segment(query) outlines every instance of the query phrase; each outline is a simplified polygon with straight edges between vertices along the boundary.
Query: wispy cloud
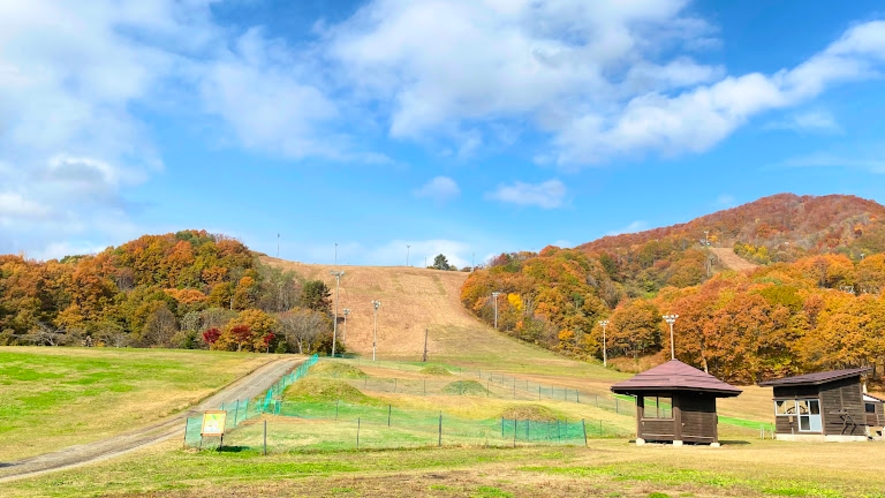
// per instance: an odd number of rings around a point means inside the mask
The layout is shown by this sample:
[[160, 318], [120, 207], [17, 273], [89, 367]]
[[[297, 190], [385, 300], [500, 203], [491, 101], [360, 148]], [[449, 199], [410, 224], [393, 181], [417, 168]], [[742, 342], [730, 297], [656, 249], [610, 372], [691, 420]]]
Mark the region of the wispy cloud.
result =
[[720, 194], [716, 199], [714, 203], [716, 207], [723, 208], [728, 208], [732, 207], [736, 205], [736, 200], [734, 196], [730, 194]]
[[611, 231], [605, 234], [608, 236], [612, 236], [630, 233], [634, 233], [643, 231], [648, 229], [649, 227], [647, 222], [639, 220], [632, 222], [628, 225], [622, 228]]
[[843, 130], [835, 119], [832, 114], [826, 111], [810, 111], [807, 112], [789, 115], [784, 119], [770, 122], [762, 127], [771, 130], [789, 130], [800, 132], [837, 133]]
[[885, 174], [885, 159], [877, 157], [856, 157], [833, 154], [824, 152], [817, 153], [793, 158], [783, 161], [782, 165], [787, 167], [810, 168], [830, 168], [834, 167], [838, 168], [857, 169], [877, 174]]
[[535, 206], [545, 209], [562, 207], [567, 190], [564, 184], [559, 179], [552, 179], [538, 184], [525, 183], [517, 181], [509, 185], [501, 185], [495, 190], [486, 194], [486, 199], [524, 206]]
[[439, 176], [434, 178], [418, 189], [413, 192], [413, 195], [419, 198], [428, 198], [436, 201], [441, 202], [457, 197], [460, 193], [460, 189], [455, 181], [449, 177]]

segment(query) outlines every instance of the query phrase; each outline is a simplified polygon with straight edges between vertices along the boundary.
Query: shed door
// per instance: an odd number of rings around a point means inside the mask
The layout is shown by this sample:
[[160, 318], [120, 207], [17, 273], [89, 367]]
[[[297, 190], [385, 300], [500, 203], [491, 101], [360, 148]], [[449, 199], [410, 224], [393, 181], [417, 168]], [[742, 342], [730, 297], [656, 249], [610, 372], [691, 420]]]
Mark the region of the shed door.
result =
[[822, 420], [820, 412], [820, 402], [816, 399], [799, 399], [797, 403], [799, 418], [799, 430], [803, 432], [822, 432]]

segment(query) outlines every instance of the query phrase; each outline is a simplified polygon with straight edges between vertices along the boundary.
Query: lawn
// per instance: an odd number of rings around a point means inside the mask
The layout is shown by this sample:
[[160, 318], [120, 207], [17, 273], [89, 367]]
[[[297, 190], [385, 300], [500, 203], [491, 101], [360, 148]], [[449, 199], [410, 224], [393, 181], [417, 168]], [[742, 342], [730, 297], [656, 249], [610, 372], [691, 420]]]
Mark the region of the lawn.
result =
[[[6, 495], [26, 498], [72, 496], [104, 496], [165, 498], [207, 496], [404, 496], [483, 497], [610, 496], [614, 497], [749, 496], [884, 497], [885, 478], [879, 470], [882, 446], [871, 442], [851, 445], [744, 441], [736, 441], [717, 449], [703, 446], [633, 446], [625, 440], [591, 440], [589, 448], [578, 446], [491, 448], [428, 447], [404, 450], [332, 451], [262, 455], [259, 450], [207, 451], [182, 451], [172, 442], [118, 460], [3, 485]], [[789, 455], [815, 455], [806, 459], [789, 458]]]
[[267, 355], [201, 351], [86, 348], [0, 347], [0, 461], [10, 461], [96, 440], [150, 424], [191, 406], [225, 385], [253, 370], [272, 358]]

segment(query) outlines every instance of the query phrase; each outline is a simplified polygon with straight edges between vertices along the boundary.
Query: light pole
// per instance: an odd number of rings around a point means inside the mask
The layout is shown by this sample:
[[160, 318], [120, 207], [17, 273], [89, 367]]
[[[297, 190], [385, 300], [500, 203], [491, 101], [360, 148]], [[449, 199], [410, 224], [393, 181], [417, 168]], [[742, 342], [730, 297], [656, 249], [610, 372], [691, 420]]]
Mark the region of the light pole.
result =
[[671, 360], [675, 359], [675, 349], [674, 340], [673, 327], [675, 322], [679, 315], [673, 314], [668, 314], [663, 316], [663, 319], [669, 324], [670, 330]]
[[410, 245], [406, 245], [407, 249], [407, 258], [406, 265], [408, 268], [409, 264], [410, 248], [411, 247]]
[[376, 359], [377, 334], [377, 316], [378, 310], [381, 305], [381, 301], [373, 300], [372, 303], [374, 310], [374, 316], [373, 339], [373, 361], [377, 360]]
[[280, 235], [278, 232], [277, 237], [277, 258], [279, 258], [280, 252]]
[[350, 309], [345, 308], [345, 309], [341, 310], [343, 311], [344, 319], [344, 328], [342, 336], [342, 341], [344, 344], [346, 340], [347, 324], [347, 318], [350, 313]]
[[704, 241], [704, 245], [707, 246], [709, 246], [708, 237], [709, 230], [704, 230], [705, 237]]
[[498, 292], [492, 292], [492, 297], [494, 301], [494, 326], [495, 330], [498, 330], [498, 296], [502, 293]]
[[603, 331], [603, 355], [604, 367], [608, 366], [607, 365], [607, 357], [606, 332], [606, 328], [609, 323], [609, 320], [602, 320], [598, 322], [602, 327]]
[[340, 287], [340, 278], [346, 273], [343, 271], [337, 271], [333, 270], [329, 273], [336, 278], [336, 289], [335, 306], [333, 324], [333, 334], [332, 355], [333, 359], [335, 357], [337, 338], [337, 323]]
[[337, 266], [337, 249], [338, 245], [337, 241], [334, 245], [334, 266]]

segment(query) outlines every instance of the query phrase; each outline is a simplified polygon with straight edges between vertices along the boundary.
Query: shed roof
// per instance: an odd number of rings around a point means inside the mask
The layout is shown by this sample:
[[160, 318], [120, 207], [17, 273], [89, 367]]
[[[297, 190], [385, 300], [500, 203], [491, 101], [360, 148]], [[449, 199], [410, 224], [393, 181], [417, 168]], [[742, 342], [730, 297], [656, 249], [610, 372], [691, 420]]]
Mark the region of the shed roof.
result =
[[731, 397], [739, 395], [742, 391], [706, 373], [674, 359], [668, 362], [641, 373], [628, 380], [616, 384], [611, 387], [612, 392], [627, 394], [649, 392], [688, 391], [711, 393], [719, 397]]
[[769, 386], [773, 387], [784, 386], [818, 385], [843, 379], [861, 375], [871, 370], [867, 367], [859, 368], [847, 369], [813, 373], [761, 382], [758, 386]]
[[880, 403], [885, 402], [885, 399], [882, 398], [868, 393], [863, 393], [863, 398], [865, 402], [878, 402]]

